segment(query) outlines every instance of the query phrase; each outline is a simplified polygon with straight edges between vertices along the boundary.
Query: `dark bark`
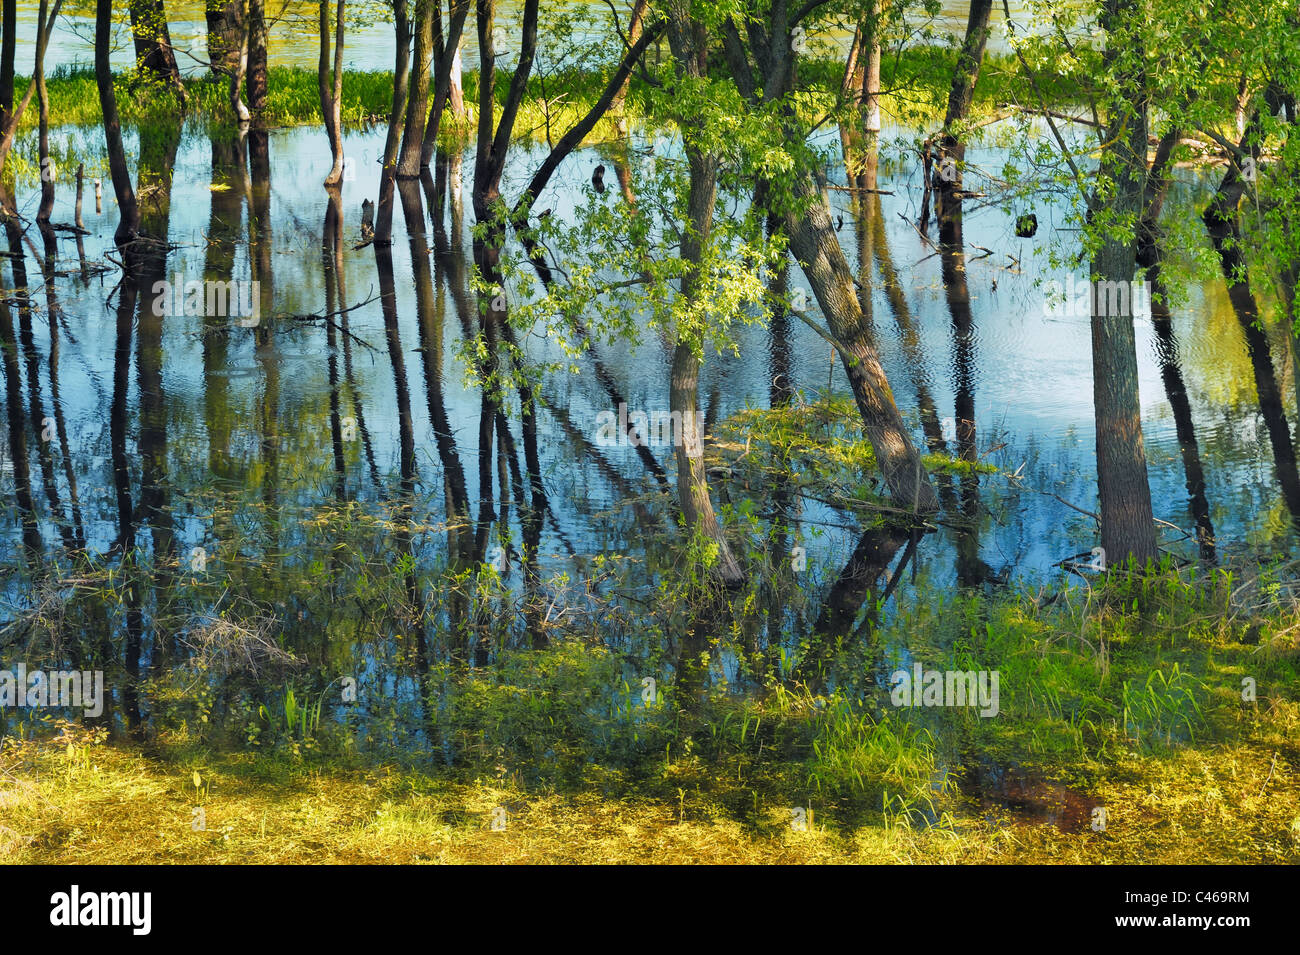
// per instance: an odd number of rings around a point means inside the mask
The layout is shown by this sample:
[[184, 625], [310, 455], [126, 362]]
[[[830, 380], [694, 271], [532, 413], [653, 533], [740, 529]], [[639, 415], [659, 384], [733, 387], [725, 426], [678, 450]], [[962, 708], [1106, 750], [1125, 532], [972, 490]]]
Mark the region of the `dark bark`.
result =
[[493, 209], [500, 198], [500, 184], [516, 119], [527, 85], [536, 52], [539, 0], [526, 0], [518, 59], [502, 108], [500, 121], [493, 128], [495, 73], [495, 49], [492, 32], [496, 0], [477, 0], [477, 24], [480, 54], [479, 109], [476, 152], [472, 195], [476, 220], [486, 224], [493, 216]]
[[434, 22], [438, 9], [438, 0], [415, 0], [414, 37], [414, 51], [407, 97], [404, 127], [399, 152], [396, 176], [403, 178], [417, 178], [422, 167], [421, 153], [428, 114], [431, 64], [434, 50]]
[[140, 224], [140, 213], [128, 170], [117, 109], [109, 53], [112, 28], [111, 12], [112, 0], [96, 0], [95, 71], [106, 140], [106, 146], [111, 178], [119, 208], [119, 223], [115, 232], [115, 241], [119, 248], [134, 240], [138, 235]]
[[[952, 81], [943, 131], [939, 138], [939, 165], [934, 184], [936, 199], [935, 209], [941, 244], [961, 244], [960, 217], [955, 207], [960, 205], [965, 151], [965, 145], [958, 133], [969, 115], [989, 33], [992, 0], [971, 0], [966, 33]], [[944, 175], [945, 169], [954, 171], [955, 175]]]
[[396, 41], [395, 52], [394, 91], [382, 162], [380, 193], [374, 233], [374, 242], [379, 245], [391, 243], [392, 224], [398, 154], [409, 86], [410, 32], [406, 0], [394, 0], [395, 28]]
[[207, 28], [207, 48], [209, 63], [214, 74], [231, 75], [238, 66], [243, 44], [245, 23], [244, 4], [241, 0], [207, 0], [205, 12]]
[[187, 98], [173, 49], [163, 0], [129, 0], [129, 10], [137, 69], [174, 89], [183, 104]]
[[[1245, 336], [1254, 373], [1258, 400], [1269, 435], [1278, 479], [1285, 501], [1295, 521], [1300, 524], [1300, 482], [1294, 445], [1286, 422], [1280, 389], [1272, 362], [1268, 340], [1261, 327], [1259, 309], [1250, 284], [1249, 270], [1243, 250], [1243, 240], [1238, 207], [1248, 185], [1241, 164], [1243, 155], [1258, 163], [1262, 145], [1264, 112], [1257, 108], [1248, 122], [1236, 157], [1231, 161], [1216, 193], [1204, 213], [1204, 221], [1220, 260], [1231, 303]], [[1265, 89], [1265, 107], [1273, 115], [1282, 107], [1285, 97], [1274, 83]]]
[[425, 122], [420, 151], [420, 165], [426, 168], [434, 155], [444, 109], [449, 104], [454, 114], [462, 118], [465, 114], [461, 76], [460, 49], [465, 21], [470, 7], [470, 0], [453, 0], [450, 9], [450, 16], [444, 37], [440, 15], [435, 22], [434, 53], [435, 72], [434, 81], [434, 98]]
[[248, 0], [248, 36], [247, 77], [248, 107], [255, 112], [265, 109], [269, 89], [268, 66], [268, 50], [269, 36], [265, 13], [265, 0]]
[[1191, 403], [1183, 377], [1167, 294], [1161, 278], [1161, 265], [1159, 249], [1152, 251], [1147, 274], [1151, 287], [1151, 315], [1156, 338], [1156, 352], [1167, 396], [1174, 416], [1175, 428], [1183, 464], [1189, 504], [1195, 524], [1200, 558], [1212, 564], [1216, 561], [1215, 534], [1206, 492], [1207, 484], [1191, 409]]

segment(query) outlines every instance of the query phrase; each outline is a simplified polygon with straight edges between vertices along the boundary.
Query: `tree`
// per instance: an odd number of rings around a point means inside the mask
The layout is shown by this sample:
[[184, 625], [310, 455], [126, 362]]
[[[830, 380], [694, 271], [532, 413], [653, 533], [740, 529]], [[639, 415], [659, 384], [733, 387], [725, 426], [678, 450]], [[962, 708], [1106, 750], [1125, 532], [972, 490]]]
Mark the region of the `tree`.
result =
[[139, 232], [140, 212], [128, 169], [117, 108], [110, 61], [110, 40], [112, 29], [111, 0], [96, 0], [95, 59], [95, 73], [104, 128], [111, 179], [119, 208], [119, 222], [115, 232], [115, 242], [121, 248], [135, 240]]
[[[674, 448], [678, 472], [679, 499], [688, 528], [716, 547], [715, 575], [727, 586], [741, 584], [745, 576], [724, 535], [713, 508], [703, 456], [703, 442], [698, 395], [703, 340], [699, 333], [679, 325], [673, 350], [671, 370], [670, 409], [681, 423], [682, 433]], [[696, 300], [708, 290], [700, 275], [713, 227], [720, 157], [702, 146], [703, 121], [699, 114], [679, 117], [689, 169], [689, 185], [680, 254], [684, 266], [679, 290], [687, 311], [698, 307]], [[673, 52], [679, 79], [697, 87], [708, 72], [707, 32], [693, 16], [688, 0], [671, 0], [667, 4], [669, 46]]]
[[[1141, 422], [1136, 342], [1131, 308], [1115, 307], [1123, 300], [1131, 304], [1131, 287], [1136, 269], [1136, 228], [1145, 210], [1147, 175], [1146, 155], [1151, 92], [1148, 85], [1146, 32], [1153, 29], [1146, 4], [1135, 0], [1101, 0], [1094, 21], [1104, 40], [1093, 64], [1097, 77], [1092, 105], [1101, 156], [1091, 183], [1074, 159], [1073, 152], [1047, 109], [1037, 77], [1020, 44], [1015, 47], [1025, 73], [1034, 88], [1084, 214], [1085, 248], [1089, 254], [1094, 402], [1101, 538], [1107, 561], [1114, 563], [1132, 559], [1140, 568], [1158, 555]], [[1090, 52], [1070, 46], [1071, 55], [1091, 56]], [[1004, 14], [1012, 21], [1007, 2], [1003, 0]], [[1122, 294], [1102, 293], [1121, 288]]]
[[331, 74], [330, 54], [329, 6], [327, 0], [319, 0], [319, 25], [320, 53], [318, 67], [318, 85], [323, 121], [329, 141], [332, 159], [331, 169], [324, 182], [325, 187], [336, 187], [342, 182], [344, 161], [341, 124], [341, 101], [342, 97], [345, 0], [337, 0], [333, 63]]
[[[49, 168], [48, 126], [49, 122], [48, 96], [44, 76], [44, 59], [62, 1], [56, 0], [52, 11], [46, 17], [48, 0], [41, 0], [36, 30], [37, 39], [33, 72], [33, 78], [16, 109], [13, 105], [14, 79], [12, 61], [12, 49], [0, 56], [0, 63], [8, 63], [0, 71], [0, 219], [16, 215], [16, 209], [4, 179], [4, 168], [24, 113], [34, 94], [38, 94], [40, 99], [39, 159], [42, 172], [42, 187], [41, 214], [47, 221], [53, 201], [53, 170]], [[4, 10], [4, 44], [8, 44], [16, 29], [7, 4]]]
[[187, 98], [173, 49], [163, 0], [132, 0], [128, 3], [137, 67], [141, 72], [171, 86], [184, 104]]
[[765, 199], [783, 218], [791, 250], [809, 282], [841, 360], [878, 465], [894, 506], [921, 514], [934, 513], [939, 502], [906, 427], [872, 341], [853, 278], [832, 223], [815, 157], [806, 145], [810, 130], [803, 124], [792, 102], [796, 59], [796, 31], [805, 29], [803, 20], [821, 4], [809, 3], [796, 11], [787, 0], [755, 0], [718, 23], [731, 76], [752, 111], [769, 114], [783, 135], [791, 169], [784, 179], [767, 176], [760, 182]]

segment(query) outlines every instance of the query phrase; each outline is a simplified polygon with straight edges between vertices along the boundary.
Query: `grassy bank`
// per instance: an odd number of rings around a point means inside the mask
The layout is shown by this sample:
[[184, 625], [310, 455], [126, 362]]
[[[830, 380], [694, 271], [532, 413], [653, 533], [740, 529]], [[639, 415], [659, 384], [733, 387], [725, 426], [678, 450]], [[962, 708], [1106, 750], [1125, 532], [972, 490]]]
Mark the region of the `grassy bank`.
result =
[[[956, 53], [947, 47], [917, 47], [906, 50], [882, 64], [882, 107], [887, 115], [906, 124], [941, 121]], [[553, 129], [564, 130], [596, 102], [608, 78], [596, 72], [574, 69], [532, 78], [518, 126], [544, 136], [548, 122]], [[299, 67], [274, 67], [270, 70], [268, 102], [261, 119], [269, 125], [320, 124], [321, 118], [316, 71]], [[102, 120], [93, 71], [59, 69], [47, 77], [52, 123], [95, 126]], [[392, 71], [347, 71], [343, 86], [342, 115], [344, 123], [355, 127], [385, 121], [393, 103]], [[134, 74], [122, 73], [114, 77], [119, 111], [123, 123], [136, 124], [169, 120], [180, 111], [179, 102], [170, 88], [153, 85]], [[1015, 60], [990, 54], [983, 70], [975, 107], [991, 112], [997, 104], [1013, 100], [1032, 101], [1032, 90], [1022, 82]], [[231, 119], [226, 78], [200, 77], [185, 79], [188, 115], [229, 123]], [[839, 61], [810, 59], [800, 66], [805, 85], [838, 90], [843, 66]], [[634, 76], [625, 108], [632, 119], [644, 117], [646, 85]], [[467, 109], [472, 119], [476, 106], [478, 74], [469, 70], [463, 77]], [[1067, 90], [1047, 78], [1041, 80], [1049, 95], [1059, 95], [1064, 103]], [[497, 75], [497, 102], [503, 99], [510, 81], [509, 72]], [[35, 104], [24, 116], [21, 130], [35, 129], [37, 119]], [[449, 116], [448, 130], [452, 135], [470, 124]], [[809, 105], [819, 110], [831, 107], [832, 101], [820, 97]], [[607, 120], [592, 134], [595, 139], [610, 133]], [[17, 79], [16, 98], [23, 96], [28, 79]]]
[[[436, 671], [430, 737], [441, 742], [422, 755], [386, 752], [356, 713], [302, 724], [271, 709], [220, 731], [203, 714], [171, 723], [143, 748], [70, 726], [13, 724], [0, 759], [0, 849], [15, 862], [452, 862], [456, 861], [1300, 862], [1300, 642], [1300, 617], [1283, 578], [1262, 572], [1244, 581], [1222, 570], [1201, 578], [1170, 571], [1144, 581], [1116, 574], [1104, 588], [1071, 587], [1029, 596], [914, 603], [864, 646], [840, 650], [840, 664], [883, 657], [895, 632], [926, 667], [997, 668], [1001, 675], [1001, 713], [990, 720], [956, 709], [898, 709], [880, 686], [817, 691], [771, 672], [761, 690], [740, 697], [721, 685], [692, 697], [665, 680], [653, 702], [644, 702], [615, 654], [574, 635], [540, 651], [503, 651], [492, 669]], [[792, 827], [796, 807], [810, 822], [807, 832]], [[498, 807], [507, 811], [504, 832], [491, 828]], [[1242, 699], [1245, 678], [1254, 680], [1257, 699]]]

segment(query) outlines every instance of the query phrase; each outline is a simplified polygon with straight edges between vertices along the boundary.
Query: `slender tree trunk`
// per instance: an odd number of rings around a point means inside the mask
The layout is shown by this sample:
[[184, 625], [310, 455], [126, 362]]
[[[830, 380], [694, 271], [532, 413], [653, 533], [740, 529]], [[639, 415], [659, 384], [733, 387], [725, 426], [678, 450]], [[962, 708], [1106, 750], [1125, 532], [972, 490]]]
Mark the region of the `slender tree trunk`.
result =
[[461, 49], [463, 38], [454, 44], [449, 75], [449, 106], [453, 115], [459, 120], [463, 120], [467, 117], [467, 113], [464, 99], [463, 74], [463, 66]]
[[492, 37], [496, 0], [477, 0], [477, 24], [480, 54], [479, 110], [473, 188], [472, 192], [476, 219], [484, 224], [493, 217], [494, 207], [500, 198], [500, 184], [517, 116], [530, 76], [537, 47], [537, 28], [540, 0], [525, 0], [524, 13], [519, 55], [499, 120], [494, 125], [495, 81], [495, 45]]
[[880, 96], [881, 49], [879, 41], [879, 18], [882, 12], [877, 1], [872, 17], [866, 18], [857, 26], [847, 62], [842, 88], [842, 98], [857, 109], [858, 123], [844, 122], [840, 127], [842, 146], [847, 172], [859, 189], [872, 190], [876, 188], [877, 148], [881, 125]]
[[391, 243], [391, 235], [398, 153], [408, 93], [411, 34], [406, 0], [394, 0], [396, 50], [395, 55], [394, 92], [383, 158], [379, 200], [373, 241], [379, 245]]
[[[13, 103], [14, 81], [11, 55], [8, 67], [0, 70], [0, 153], [0, 218], [6, 218], [14, 213], [14, 205], [9, 194], [8, 183], [3, 176], [4, 167], [26, 109], [37, 91], [45, 95], [43, 68], [44, 58], [62, 0], [57, 0], [53, 12], [47, 20], [44, 16], [46, 2], [42, 3], [36, 31], [37, 41], [33, 74], [34, 78], [15, 110]], [[9, 18], [7, 6], [0, 18], [0, 23], [4, 23], [5, 37], [10, 38], [17, 29]], [[43, 116], [47, 136], [48, 118], [48, 102], [46, 98]], [[46, 141], [46, 152], [41, 155], [46, 158], [48, 150]]]
[[[626, 37], [628, 45], [635, 45], [642, 34], [645, 15], [649, 0], [635, 0], [629, 21]], [[630, 81], [630, 76], [618, 88], [610, 108], [611, 112], [616, 118], [616, 127], [620, 136], [626, 136], [628, 132], [628, 125], [624, 107]]]
[[[702, 343], [683, 338], [679, 332], [673, 353], [670, 388], [670, 410], [681, 425], [674, 448], [678, 472], [679, 497], [687, 527], [713, 544], [717, 552], [712, 574], [727, 587], [740, 585], [745, 576], [727, 541], [713, 508], [703, 455], [703, 436], [699, 412], [698, 389]], [[687, 204], [688, 224], [681, 241], [681, 256], [686, 270], [681, 282], [681, 297], [688, 302], [700, 293], [697, 274], [713, 227], [719, 165], [718, 157], [704, 154], [686, 135], [685, 150], [691, 174]], [[706, 36], [702, 27], [691, 20], [688, 2], [671, 0], [668, 5], [668, 37], [681, 75], [699, 78], [706, 72]], [[692, 119], [683, 116], [682, 123], [689, 129]]]
[[105, 135], [110, 173], [119, 208], [119, 223], [115, 232], [115, 242], [120, 247], [134, 240], [139, 232], [140, 215], [126, 160], [117, 108], [109, 55], [112, 26], [111, 12], [112, 0], [96, 0], [95, 71]]
[[934, 182], [936, 201], [935, 209], [941, 244], [961, 245], [960, 227], [961, 218], [953, 208], [961, 202], [965, 145], [958, 133], [960, 125], [968, 118], [989, 32], [992, 0], [971, 0], [966, 34], [953, 77], [943, 131], [939, 139], [939, 163]]
[[332, 161], [331, 169], [324, 182], [325, 187], [337, 186], [342, 180], [344, 160], [341, 132], [341, 100], [342, 96], [345, 0], [337, 0], [333, 63], [331, 76], [329, 6], [327, 0], [321, 0], [319, 7], [319, 23], [320, 53], [318, 67], [318, 85], [323, 121], [331, 149]]
[[[703, 344], [679, 338], [673, 350], [670, 390], [670, 410], [682, 426], [674, 448], [678, 473], [679, 497], [688, 528], [712, 542], [718, 548], [714, 573], [727, 586], [736, 586], [743, 582], [744, 574], [727, 541], [712, 504], [703, 454], [703, 431], [699, 408], [698, 387], [701, 363], [700, 350]], [[698, 268], [711, 230], [715, 204], [718, 164], [716, 157], [706, 157], [687, 147], [691, 181], [688, 202], [689, 229], [682, 242], [682, 256], [689, 270]], [[689, 271], [682, 282], [681, 295], [688, 300], [700, 294]]]
[[251, 25], [246, 18], [241, 25], [238, 45], [235, 51], [233, 68], [230, 74], [228, 96], [232, 110], [239, 124], [247, 124], [251, 119], [251, 113], [243, 98], [242, 93], [248, 69]]
[[465, 21], [469, 10], [469, 0], [454, 0], [450, 8], [450, 19], [444, 37], [441, 17], [435, 18], [434, 57], [434, 97], [425, 122], [419, 154], [419, 165], [426, 168], [434, 155], [444, 109], [450, 100], [454, 114], [463, 117], [465, 113], [461, 85], [461, 70], [460, 49]]
[[10, 121], [14, 105], [16, 38], [16, 0], [3, 0], [0, 10], [0, 129], [6, 128]]
[[46, 17], [48, 0], [41, 0], [38, 13], [37, 46], [34, 63], [33, 78], [39, 103], [39, 128], [38, 139], [39, 167], [41, 171], [41, 199], [36, 218], [38, 223], [48, 223], [54, 207], [56, 170], [49, 153], [49, 125], [50, 117], [48, 92], [45, 80], [44, 61], [53, 27], [60, 11], [62, 0], [55, 0], [52, 12]]

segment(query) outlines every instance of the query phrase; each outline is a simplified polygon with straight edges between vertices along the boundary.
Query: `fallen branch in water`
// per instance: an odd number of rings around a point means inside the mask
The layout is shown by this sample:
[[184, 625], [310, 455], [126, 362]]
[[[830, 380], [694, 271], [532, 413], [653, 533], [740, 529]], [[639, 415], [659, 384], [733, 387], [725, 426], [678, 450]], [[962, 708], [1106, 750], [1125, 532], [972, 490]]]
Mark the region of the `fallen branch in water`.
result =
[[343, 326], [330, 320], [335, 317], [343, 315], [372, 303], [380, 297], [372, 291], [370, 297], [351, 306], [331, 312], [320, 314], [314, 313], [277, 316], [271, 317], [307, 323], [321, 321], [343, 334], [363, 347], [377, 352], [375, 347]]

